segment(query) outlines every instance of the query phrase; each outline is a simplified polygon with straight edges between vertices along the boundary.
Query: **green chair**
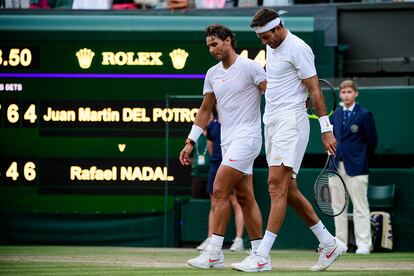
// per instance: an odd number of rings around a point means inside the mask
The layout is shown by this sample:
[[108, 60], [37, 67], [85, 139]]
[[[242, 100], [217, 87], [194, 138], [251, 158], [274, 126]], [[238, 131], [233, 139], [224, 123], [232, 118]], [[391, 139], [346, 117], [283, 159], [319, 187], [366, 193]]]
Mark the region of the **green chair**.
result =
[[368, 199], [370, 207], [371, 212], [374, 211], [389, 212], [389, 217], [385, 214], [380, 214], [378, 213], [373, 216], [373, 213], [371, 213], [372, 240], [373, 252], [388, 252], [392, 250], [393, 246], [392, 224], [393, 210], [394, 201], [395, 193], [395, 184], [390, 184], [392, 185], [380, 186], [368, 185]]
[[368, 193], [367, 193], [369, 204], [371, 210], [391, 210], [394, 204], [395, 190], [395, 184], [390, 184], [392, 185], [380, 186], [372, 185], [368, 185]]
[[[382, 186], [372, 185], [368, 185], [367, 197], [368, 197], [370, 211], [384, 211], [388, 212], [392, 215], [392, 211], [394, 203], [395, 189], [395, 184]], [[354, 232], [354, 227], [352, 209], [352, 202], [350, 202], [348, 207], [350, 211], [348, 214], [348, 242], [349, 252], [354, 252], [356, 249], [355, 239]]]

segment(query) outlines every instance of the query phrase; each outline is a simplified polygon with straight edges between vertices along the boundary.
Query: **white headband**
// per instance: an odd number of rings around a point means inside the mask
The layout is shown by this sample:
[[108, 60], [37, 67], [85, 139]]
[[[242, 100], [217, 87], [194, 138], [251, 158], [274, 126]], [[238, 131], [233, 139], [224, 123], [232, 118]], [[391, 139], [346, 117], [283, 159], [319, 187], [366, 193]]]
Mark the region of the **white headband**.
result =
[[[262, 33], [263, 33], [272, 29], [279, 25], [280, 23], [284, 24], [284, 20], [279, 17], [269, 22], [265, 25], [260, 27], [254, 27], [254, 29], [257, 34]], [[288, 11], [281, 10], [277, 12], [280, 15], [288, 13], [286, 12]]]

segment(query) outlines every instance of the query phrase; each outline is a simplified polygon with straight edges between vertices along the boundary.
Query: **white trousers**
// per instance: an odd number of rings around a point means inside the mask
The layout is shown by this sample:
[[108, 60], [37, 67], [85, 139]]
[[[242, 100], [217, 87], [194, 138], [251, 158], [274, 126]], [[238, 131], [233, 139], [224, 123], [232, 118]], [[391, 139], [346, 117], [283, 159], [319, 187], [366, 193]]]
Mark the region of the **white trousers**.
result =
[[[370, 213], [367, 195], [368, 185], [368, 175], [351, 176], [347, 175], [342, 161], [340, 161], [338, 169], [340, 174], [344, 181], [353, 205], [353, 211], [354, 231], [357, 248], [370, 248], [372, 244], [370, 218]], [[334, 222], [335, 220], [336, 237], [346, 244], [348, 241], [348, 213], [346, 209], [343, 213], [335, 217]]]

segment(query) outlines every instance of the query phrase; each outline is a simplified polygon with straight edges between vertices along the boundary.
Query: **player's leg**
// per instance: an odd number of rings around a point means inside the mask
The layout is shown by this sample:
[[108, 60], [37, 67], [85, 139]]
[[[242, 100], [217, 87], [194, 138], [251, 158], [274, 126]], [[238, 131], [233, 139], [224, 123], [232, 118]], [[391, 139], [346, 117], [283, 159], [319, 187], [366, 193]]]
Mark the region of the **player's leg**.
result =
[[[213, 206], [212, 203], [209, 211], [208, 220], [208, 234], [206, 239], [198, 246], [195, 248], [199, 251], [203, 251], [206, 248], [209, 243], [211, 239], [212, 233], [212, 220]], [[210, 203], [212, 200], [212, 194], [210, 194]]]
[[238, 183], [243, 177], [243, 173], [222, 163], [219, 168], [214, 181], [212, 201], [213, 208], [212, 217], [212, 227], [213, 233], [210, 241], [205, 250], [198, 257], [188, 260], [188, 264], [194, 267], [205, 269], [214, 268], [224, 268], [224, 256], [222, 250], [225, 232], [229, 222], [231, 209], [229, 197], [236, 183]]
[[213, 186], [215, 177], [217, 173], [217, 171], [220, 165], [220, 162], [210, 162], [210, 164], [207, 181], [207, 192], [210, 196], [210, 200], [211, 206], [209, 213], [208, 220], [208, 235], [206, 239], [196, 248], [198, 251], [202, 251], [206, 248], [209, 243], [211, 239], [212, 233], [212, 222], [213, 206], [212, 202]]
[[[285, 217], [287, 204], [287, 199], [290, 181], [293, 173], [292, 169], [296, 159], [296, 153], [300, 135], [300, 130], [297, 125], [298, 119], [296, 113], [290, 113], [280, 117], [271, 125], [265, 125], [265, 139], [266, 157], [269, 168], [268, 185], [268, 189], [271, 201], [270, 211], [269, 215], [267, 228], [262, 241], [257, 251], [260, 256], [268, 257], [268, 256]], [[302, 116], [307, 119], [306, 113]]]
[[296, 176], [299, 171], [308, 141], [310, 132], [309, 121], [306, 116], [298, 115], [296, 118], [297, 139], [292, 144], [290, 158], [286, 159], [292, 165], [293, 171], [290, 182], [288, 194], [289, 203], [310, 228], [320, 242], [320, 255], [317, 263], [311, 267], [311, 270], [319, 271], [324, 270], [328, 267], [347, 250], [347, 246], [339, 240], [333, 237], [316, 215], [312, 206], [299, 190], [296, 181]]
[[[269, 174], [268, 187], [271, 200], [271, 205], [267, 228], [266, 232], [257, 249], [253, 250], [252, 254], [239, 263], [232, 264], [233, 269], [234, 269], [246, 272], [251, 272], [270, 271], [272, 268], [269, 254], [275, 240], [276, 236], [283, 222], [286, 211], [289, 182], [291, 172], [291, 168], [283, 166], [271, 167], [269, 169]], [[246, 220], [246, 227], [247, 225], [247, 218]]]
[[236, 235], [230, 248], [230, 251], [243, 251], [244, 249], [243, 235], [244, 229], [244, 222], [242, 210], [240, 205], [237, 200], [235, 193], [233, 192], [230, 196], [230, 201], [233, 209], [234, 217], [235, 221]]
[[322, 246], [330, 246], [335, 244], [335, 240], [333, 236], [329, 232], [320, 221], [313, 208], [309, 201], [307, 200], [299, 190], [297, 186], [296, 179], [292, 177], [291, 182], [289, 187], [288, 202], [289, 204], [311, 229], [315, 234]]
[[231, 209], [230, 196], [236, 183], [240, 182], [244, 175], [243, 173], [235, 169], [224, 164], [222, 164], [219, 168], [218, 172], [214, 181], [212, 202], [213, 208], [213, 234], [221, 235], [224, 236], [226, 230], [229, 222], [231, 213]]
[[210, 196], [210, 201], [211, 207], [209, 212], [208, 223], [208, 237], [210, 237], [210, 239], [213, 233], [212, 227], [213, 223], [213, 207], [214, 209], [212, 202], [211, 204], [212, 200], [212, 193]]
[[271, 203], [270, 207], [270, 211], [266, 231], [262, 241], [257, 251], [262, 256], [268, 257], [274, 242], [279, 231], [283, 223], [285, 217], [287, 205], [287, 200], [290, 181], [292, 173], [292, 168], [286, 166], [282, 164], [283, 165], [277, 166], [273, 166], [269, 167], [268, 185], [268, 189]]
[[341, 242], [337, 242], [335, 238], [330, 233], [319, 219], [310, 203], [303, 195], [299, 190], [297, 186], [296, 179], [292, 178], [290, 186], [289, 185], [288, 203], [310, 228], [315, 235], [318, 239], [320, 243], [320, 249], [325, 252], [325, 251], [329, 252], [338, 245], [339, 247], [337, 252], [339, 255], [337, 257], [335, 253], [330, 257], [326, 260], [326, 254], [323, 254], [323, 258], [318, 261], [319, 265], [316, 265], [311, 269], [316, 270], [321, 270], [325, 269], [333, 262], [335, 257], [338, 258], [343, 251], [347, 249], [345, 245]]
[[235, 186], [235, 191], [237, 200], [241, 207], [244, 220], [250, 240], [251, 240], [252, 250], [256, 250], [262, 238], [262, 218], [260, 210], [254, 195], [253, 184], [253, 175], [245, 175], [240, 183]]

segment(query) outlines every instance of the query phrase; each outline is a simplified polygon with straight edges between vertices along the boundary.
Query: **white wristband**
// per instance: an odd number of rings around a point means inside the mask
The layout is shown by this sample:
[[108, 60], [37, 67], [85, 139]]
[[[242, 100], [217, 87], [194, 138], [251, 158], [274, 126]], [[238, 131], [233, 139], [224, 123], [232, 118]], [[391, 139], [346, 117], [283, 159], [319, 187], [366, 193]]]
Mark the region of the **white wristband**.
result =
[[192, 128], [189, 135], [188, 134], [188, 138], [195, 142], [197, 142], [198, 138], [200, 137], [203, 132], [203, 129], [200, 127], [196, 125], [192, 125]]
[[323, 116], [318, 119], [320, 124], [321, 132], [322, 133], [328, 132], [332, 132], [333, 130], [333, 125], [331, 125], [330, 121], [328, 116]]

